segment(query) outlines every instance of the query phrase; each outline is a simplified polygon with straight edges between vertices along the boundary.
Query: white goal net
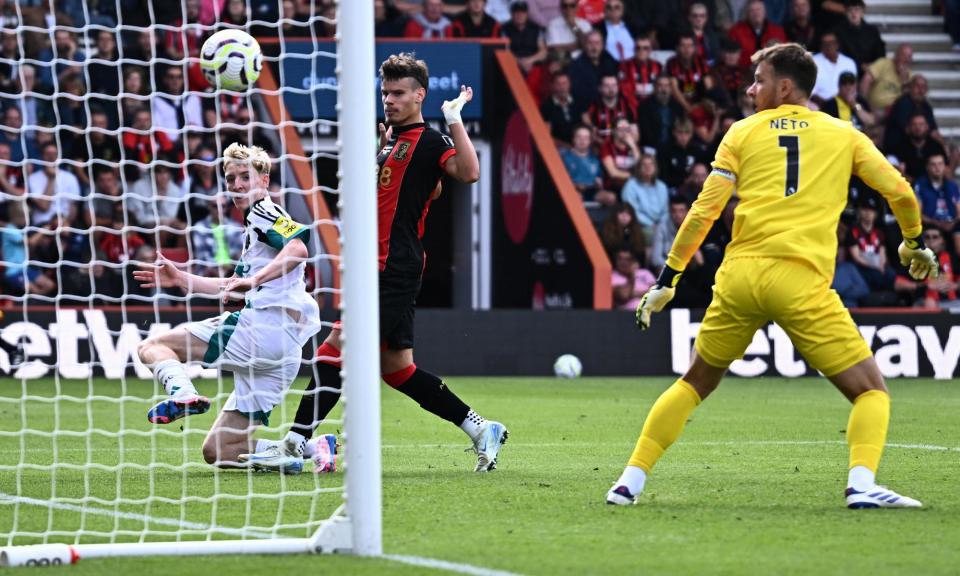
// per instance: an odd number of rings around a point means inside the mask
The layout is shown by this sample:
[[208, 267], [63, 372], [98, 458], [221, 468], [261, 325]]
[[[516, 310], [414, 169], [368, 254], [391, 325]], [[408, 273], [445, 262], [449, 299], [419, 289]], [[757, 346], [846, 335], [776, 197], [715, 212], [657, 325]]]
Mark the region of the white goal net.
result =
[[[288, 0], [133, 2], [121, 0], [63, 2], [7, 2], [0, 12], [0, 336], [0, 538], [3, 565], [59, 563], [94, 557], [151, 554], [273, 553], [331, 551], [380, 554], [379, 414], [376, 307], [373, 8], [365, 2], [295, 2]], [[307, 229], [306, 287], [328, 325], [344, 307], [344, 393], [340, 406], [314, 435], [336, 434], [341, 444], [336, 472], [288, 475], [217, 466], [226, 459], [228, 439], [210, 449], [208, 435], [223, 408], [257, 423], [255, 438], [280, 440], [290, 427], [313, 367], [318, 335], [305, 341], [302, 360], [285, 344], [277, 356], [275, 339], [306, 325], [301, 317], [281, 311], [274, 327], [268, 315], [254, 316], [247, 352], [257, 366], [237, 369], [236, 386], [225, 346], [243, 312], [214, 326], [207, 352], [193, 350], [186, 371], [200, 395], [210, 399], [209, 411], [162, 425], [146, 417], [170, 392], [142, 361], [142, 343], [182, 325], [232, 313], [219, 294], [201, 294], [208, 280], [219, 287], [237, 272], [241, 254], [257, 241], [281, 249], [286, 234], [279, 219], [271, 230], [244, 231], [245, 209], [233, 204], [224, 175], [223, 150], [233, 142], [264, 147], [270, 156], [269, 199]], [[244, 93], [215, 89], [206, 82], [199, 66], [200, 46], [213, 32], [234, 27], [259, 39], [264, 57], [260, 81]], [[132, 273], [161, 255], [194, 276], [182, 287], [146, 287]], [[319, 135], [339, 133], [339, 154], [316, 152]], [[317, 181], [316, 166], [331, 163], [340, 180]], [[272, 412], [253, 410], [273, 404], [268, 380], [279, 395]], [[246, 431], [227, 427], [231, 442]], [[262, 294], [247, 293], [245, 310]]]

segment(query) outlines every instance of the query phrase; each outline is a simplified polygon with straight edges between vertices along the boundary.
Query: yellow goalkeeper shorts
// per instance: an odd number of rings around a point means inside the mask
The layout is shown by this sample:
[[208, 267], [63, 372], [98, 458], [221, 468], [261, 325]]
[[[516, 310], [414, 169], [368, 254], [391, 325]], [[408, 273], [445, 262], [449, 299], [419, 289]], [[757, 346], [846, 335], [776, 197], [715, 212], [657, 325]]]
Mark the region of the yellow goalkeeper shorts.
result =
[[828, 376], [835, 375], [870, 357], [872, 353], [836, 292], [830, 288], [830, 282], [808, 265], [797, 261], [773, 258], [737, 258], [724, 261], [717, 274], [712, 301], [703, 319], [695, 344], [697, 352], [709, 365], [723, 368], [742, 357], [757, 330], [770, 321], [776, 322], [785, 332], [810, 366]]

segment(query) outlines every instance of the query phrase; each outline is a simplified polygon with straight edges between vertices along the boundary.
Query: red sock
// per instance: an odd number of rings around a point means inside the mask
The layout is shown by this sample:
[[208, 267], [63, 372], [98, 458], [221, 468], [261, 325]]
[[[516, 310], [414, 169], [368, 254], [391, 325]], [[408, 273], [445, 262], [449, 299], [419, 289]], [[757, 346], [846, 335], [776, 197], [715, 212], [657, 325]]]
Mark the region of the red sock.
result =
[[402, 369], [389, 374], [384, 374], [383, 377], [384, 381], [393, 388], [398, 388], [410, 379], [411, 376], [416, 372], [417, 368], [415, 364], [411, 363], [412, 364]]
[[341, 367], [341, 351], [329, 343], [325, 342], [318, 347], [315, 356], [319, 362], [337, 367]]

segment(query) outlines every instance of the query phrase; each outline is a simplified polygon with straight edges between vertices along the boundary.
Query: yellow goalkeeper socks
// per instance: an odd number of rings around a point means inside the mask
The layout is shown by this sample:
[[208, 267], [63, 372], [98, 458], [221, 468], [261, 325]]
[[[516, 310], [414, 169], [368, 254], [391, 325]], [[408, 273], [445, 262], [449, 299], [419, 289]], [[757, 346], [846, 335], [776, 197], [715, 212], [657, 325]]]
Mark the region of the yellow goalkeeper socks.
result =
[[648, 474], [667, 448], [679, 437], [689, 416], [701, 400], [693, 386], [681, 379], [679, 379], [659, 397], [651, 409], [644, 424], [642, 431], [627, 466], [639, 467]]
[[[879, 390], [870, 390], [860, 395], [854, 400], [847, 427], [847, 440], [850, 447], [850, 457], [849, 466], [851, 470], [862, 467], [876, 473], [883, 450], [888, 427], [890, 411], [890, 398], [886, 392]], [[858, 490], [862, 488], [855, 486]]]

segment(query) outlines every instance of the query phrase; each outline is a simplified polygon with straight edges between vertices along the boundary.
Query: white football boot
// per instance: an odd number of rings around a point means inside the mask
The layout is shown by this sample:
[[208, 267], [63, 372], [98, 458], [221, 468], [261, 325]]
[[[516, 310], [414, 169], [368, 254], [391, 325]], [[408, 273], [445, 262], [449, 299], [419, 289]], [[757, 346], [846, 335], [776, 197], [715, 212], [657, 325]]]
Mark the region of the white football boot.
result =
[[301, 474], [303, 468], [303, 453], [290, 443], [282, 441], [277, 441], [261, 452], [250, 454], [242, 454], [237, 457], [240, 463], [249, 463], [252, 468], [258, 471], [275, 472], [291, 475]]
[[473, 448], [477, 455], [477, 463], [475, 469], [476, 472], [493, 471], [496, 467], [498, 454], [502, 446], [506, 443], [509, 433], [505, 426], [498, 422], [488, 420], [482, 424], [480, 432], [474, 440], [474, 444]]
[[922, 503], [912, 498], [901, 495], [883, 486], [877, 485], [873, 485], [870, 489], [860, 492], [851, 487], [846, 488], [845, 494], [847, 507], [852, 509], [871, 508], [917, 508], [922, 507]]
[[615, 505], [624, 506], [637, 504], [637, 495], [631, 493], [626, 485], [616, 485], [607, 492], [606, 499], [606, 503], [610, 505]]

